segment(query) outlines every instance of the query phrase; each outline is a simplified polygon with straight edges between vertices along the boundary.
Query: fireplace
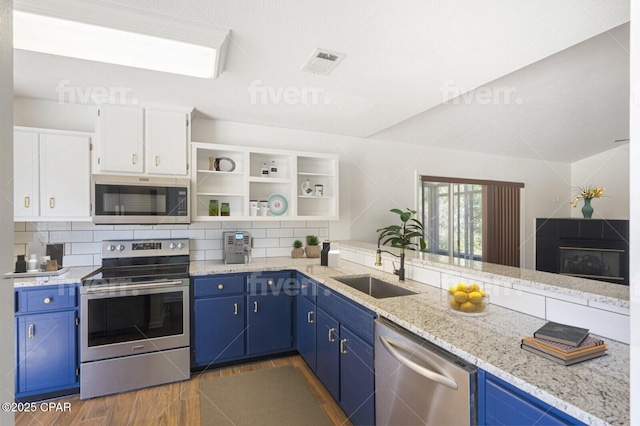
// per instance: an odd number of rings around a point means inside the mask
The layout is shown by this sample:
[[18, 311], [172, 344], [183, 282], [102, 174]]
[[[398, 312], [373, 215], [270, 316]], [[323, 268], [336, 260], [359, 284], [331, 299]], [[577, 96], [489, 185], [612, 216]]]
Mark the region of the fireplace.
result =
[[537, 219], [536, 246], [536, 269], [542, 271], [621, 284], [629, 285], [629, 266], [628, 221], [617, 220], [569, 219]]

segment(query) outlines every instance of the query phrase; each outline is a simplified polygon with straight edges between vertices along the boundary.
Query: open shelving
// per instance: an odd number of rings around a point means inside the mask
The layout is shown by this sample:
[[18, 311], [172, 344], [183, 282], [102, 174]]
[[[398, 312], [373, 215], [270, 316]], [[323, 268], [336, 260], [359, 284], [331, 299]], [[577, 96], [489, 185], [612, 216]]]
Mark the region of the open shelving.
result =
[[[331, 154], [301, 153], [287, 151], [192, 142], [192, 162], [195, 166], [192, 170], [192, 221], [245, 220], [334, 220], [338, 218], [339, 183], [338, 178], [338, 156]], [[268, 216], [250, 216], [249, 201], [266, 201], [274, 194], [283, 195], [288, 209], [281, 215], [269, 212]], [[210, 200], [217, 200], [219, 204], [228, 202], [231, 210], [230, 216], [209, 216], [209, 204]], [[210, 158], [230, 158], [236, 167], [231, 171], [210, 170]], [[323, 185], [323, 196], [303, 194], [302, 185], [307, 179], [314, 185]], [[265, 165], [270, 169], [273, 164], [277, 169], [277, 176], [263, 175], [262, 170]], [[229, 162], [225, 160], [225, 167], [229, 169]]]

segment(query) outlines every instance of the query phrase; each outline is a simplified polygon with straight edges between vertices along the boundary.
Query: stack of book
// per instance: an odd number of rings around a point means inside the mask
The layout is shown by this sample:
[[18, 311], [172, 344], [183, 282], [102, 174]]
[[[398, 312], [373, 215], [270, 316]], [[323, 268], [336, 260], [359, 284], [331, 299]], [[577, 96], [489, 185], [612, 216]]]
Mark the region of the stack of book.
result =
[[549, 359], [563, 365], [570, 365], [605, 355], [607, 350], [607, 346], [605, 342], [593, 336], [589, 335], [589, 330], [568, 325], [552, 322], [548, 322], [534, 333], [534, 337], [526, 337], [521, 340], [521, 348]]

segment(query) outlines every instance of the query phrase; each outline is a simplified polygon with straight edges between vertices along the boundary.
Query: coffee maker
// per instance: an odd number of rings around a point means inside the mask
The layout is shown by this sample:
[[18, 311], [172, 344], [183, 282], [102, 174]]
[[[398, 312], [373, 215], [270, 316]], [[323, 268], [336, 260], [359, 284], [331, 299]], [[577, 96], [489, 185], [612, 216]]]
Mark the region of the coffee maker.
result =
[[227, 264], [249, 264], [251, 260], [251, 250], [252, 240], [251, 235], [247, 232], [238, 231], [234, 232], [223, 232], [223, 241], [224, 263]]

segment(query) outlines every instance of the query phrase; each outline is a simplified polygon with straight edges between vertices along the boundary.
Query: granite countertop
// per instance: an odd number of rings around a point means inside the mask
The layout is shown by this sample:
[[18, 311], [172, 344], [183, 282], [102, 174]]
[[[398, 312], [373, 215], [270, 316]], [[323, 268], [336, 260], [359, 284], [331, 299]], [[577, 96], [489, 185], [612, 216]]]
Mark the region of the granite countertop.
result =
[[[630, 423], [629, 363], [629, 346], [606, 338], [609, 355], [582, 363], [566, 367], [520, 349], [520, 338], [532, 335], [534, 331], [544, 324], [545, 320], [490, 304], [485, 317], [466, 317], [447, 309], [447, 291], [411, 280], [400, 283], [394, 275], [343, 260], [338, 268], [319, 266], [319, 259], [274, 258], [254, 259], [250, 265], [226, 265], [221, 261], [191, 262], [190, 272], [193, 276], [223, 273], [292, 269], [303, 273], [376, 312], [380, 316], [387, 318], [469, 362], [588, 424], [605, 424], [622, 425]], [[340, 275], [370, 274], [419, 293], [415, 295], [383, 299], [375, 299], [333, 279]], [[13, 279], [15, 287], [77, 283], [95, 267], [72, 268], [65, 274], [48, 279], [38, 278]], [[369, 251], [371, 247], [361, 247]]]
[[[609, 339], [607, 356], [566, 367], [520, 349], [520, 339], [530, 335], [547, 321], [491, 304], [485, 317], [466, 317], [447, 309], [448, 300], [446, 291], [432, 286], [409, 280], [401, 284], [394, 275], [342, 260], [339, 268], [330, 268], [319, 265], [318, 259], [271, 258], [257, 260], [250, 265], [225, 265], [221, 262], [193, 262], [191, 270], [192, 275], [286, 269], [298, 270], [357, 302], [471, 363], [586, 423], [598, 425], [605, 424], [622, 425], [630, 423], [629, 366], [629, 346]], [[370, 274], [419, 293], [417, 295], [383, 299], [375, 299], [333, 279], [341, 275]]]

